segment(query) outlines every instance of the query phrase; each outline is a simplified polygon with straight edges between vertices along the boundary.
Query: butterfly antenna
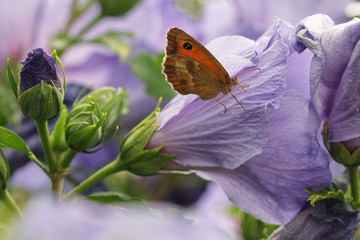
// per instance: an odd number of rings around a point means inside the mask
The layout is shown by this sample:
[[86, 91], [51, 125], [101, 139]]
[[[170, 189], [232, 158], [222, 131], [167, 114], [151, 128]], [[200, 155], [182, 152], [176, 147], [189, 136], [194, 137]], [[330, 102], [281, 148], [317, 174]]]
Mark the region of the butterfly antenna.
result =
[[246, 111], [244, 107], [237, 99], [233, 94], [231, 91], [229, 92], [234, 99], [240, 104], [244, 111]]

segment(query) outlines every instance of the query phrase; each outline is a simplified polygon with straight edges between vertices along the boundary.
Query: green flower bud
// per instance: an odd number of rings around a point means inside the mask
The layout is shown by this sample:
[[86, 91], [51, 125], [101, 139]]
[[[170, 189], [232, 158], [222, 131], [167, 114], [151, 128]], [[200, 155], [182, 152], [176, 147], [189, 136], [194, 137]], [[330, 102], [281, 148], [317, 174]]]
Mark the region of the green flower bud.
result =
[[55, 60], [52, 56], [48, 55], [39, 47], [32, 52], [28, 53], [28, 57], [22, 62], [23, 66], [20, 72], [20, 91], [19, 104], [23, 114], [29, 118], [38, 121], [45, 121], [57, 117], [61, 110], [63, 99], [63, 92], [55, 66]]
[[162, 167], [166, 164], [173, 159], [174, 156], [166, 154], [159, 152], [163, 146], [161, 146], [151, 149], [144, 150], [150, 138], [158, 126], [155, 122], [160, 109], [159, 107], [160, 101], [159, 101], [158, 105], [154, 111], [146, 118], [127, 134], [125, 138], [124, 138], [120, 147], [120, 157], [123, 164], [127, 170], [135, 174], [142, 175], [151, 175], [155, 173]]
[[339, 163], [347, 167], [352, 166], [359, 166], [360, 164], [360, 147], [356, 148], [351, 151], [341, 142], [328, 142], [328, 129], [327, 122], [325, 122], [323, 128], [322, 135], [323, 133], [323, 140], [324, 144], [332, 158]]
[[107, 127], [106, 132], [112, 127], [121, 114], [127, 113], [126, 98], [126, 91], [120, 88], [116, 89], [112, 87], [104, 87], [99, 89], [92, 91], [84, 97], [78, 102], [79, 105], [90, 104], [95, 101], [99, 108], [100, 112], [107, 113], [106, 124]]
[[73, 111], [69, 114], [67, 122], [65, 128], [65, 139], [68, 146], [77, 151], [81, 152], [94, 147], [98, 145], [103, 139], [105, 134], [104, 133], [106, 114], [99, 114], [94, 105], [90, 104], [83, 104], [73, 109]]

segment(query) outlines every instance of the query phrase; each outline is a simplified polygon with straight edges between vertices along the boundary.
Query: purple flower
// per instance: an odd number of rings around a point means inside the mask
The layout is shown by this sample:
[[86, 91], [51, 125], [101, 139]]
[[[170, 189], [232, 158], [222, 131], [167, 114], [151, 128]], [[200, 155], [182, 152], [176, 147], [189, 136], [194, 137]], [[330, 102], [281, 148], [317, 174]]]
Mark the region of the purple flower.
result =
[[301, 1], [293, 0], [275, 0], [270, 2], [265, 0], [254, 0], [250, 2], [246, 0], [235, 0], [233, 1], [208, 1], [204, 6], [202, 10], [201, 20], [201, 30], [205, 41], [227, 34], [239, 34], [248, 37], [255, 38], [259, 36], [272, 24], [275, 17], [283, 19], [292, 24], [296, 24], [304, 17], [321, 12], [328, 15], [338, 23], [348, 21], [344, 14], [344, 7], [353, 0], [345, 0], [339, 1], [334, 4], [333, 0], [319, 0], [315, 2], [311, 0], [305, 0]]
[[329, 142], [345, 142], [347, 147], [356, 147], [360, 145], [360, 117], [359, 111], [360, 103], [360, 84], [358, 80], [360, 73], [359, 62], [360, 64], [360, 20], [356, 18], [344, 24], [335, 25], [329, 17], [325, 15], [315, 15], [304, 19], [297, 27], [297, 38], [298, 36], [297, 48], [300, 52], [305, 47], [309, 48], [314, 54], [311, 65], [310, 90], [311, 98], [322, 119], [328, 121]]
[[264, 151], [233, 170], [216, 167], [210, 168], [192, 168], [198, 175], [216, 182], [224, 189], [231, 201], [242, 210], [265, 222], [276, 224], [282, 224], [291, 220], [304, 206], [309, 196], [303, 189], [310, 188], [319, 190], [330, 185], [331, 175], [329, 168], [329, 157], [316, 141], [316, 133], [320, 123], [317, 113], [309, 101], [294, 91], [287, 92], [279, 109], [268, 108], [269, 136]]
[[53, 57], [45, 53], [42, 48], [38, 48], [33, 50], [33, 52], [29, 52], [27, 58], [20, 63], [24, 65], [23, 66], [20, 72], [20, 92], [21, 94], [27, 90], [41, 83], [42, 81], [49, 85], [55, 85], [57, 89], [61, 92], [62, 91], [60, 85], [59, 80], [55, 66], [55, 61]]
[[231, 201], [243, 210], [266, 222], [279, 224], [289, 222], [306, 203], [308, 195], [303, 189], [307, 188], [320, 189], [330, 184], [329, 157], [321, 148], [317, 142], [315, 136], [320, 123], [317, 113], [308, 100], [293, 91], [287, 92], [283, 101], [285, 74], [289, 49], [285, 43], [289, 38], [292, 29], [279, 19], [257, 42], [241, 37], [225, 37], [214, 40], [208, 47], [232, 75], [236, 75], [243, 67], [260, 67], [261, 71], [252, 71], [238, 77], [240, 84], [249, 85], [245, 92], [234, 90], [234, 95], [245, 105], [246, 112], [229, 96], [223, 98], [228, 110], [225, 115], [220, 105], [213, 100], [203, 101], [192, 95], [175, 97], [160, 113], [158, 119], [159, 127], [150, 140], [148, 148], [164, 145], [162, 152], [175, 155], [174, 161], [166, 167], [172, 169], [184, 169], [191, 170], [203, 177], [215, 181], [224, 189]]
[[225, 239], [230, 239], [225, 232], [215, 225], [207, 221], [201, 221], [193, 222], [186, 219], [179, 214], [169, 213], [162, 210], [173, 206], [159, 206], [160, 210], [152, 211], [141, 205], [131, 204], [122, 204], [118, 206], [102, 205], [90, 202], [84, 200], [71, 204], [65, 201], [61, 202], [45, 197], [40, 198], [32, 199], [26, 206], [24, 213], [27, 222], [20, 219], [13, 220], [11, 225], [7, 228], [5, 233], [6, 239], [30, 240], [41, 240], [50, 239], [54, 240], [73, 239], [82, 239], [93, 240], [104, 239], [108, 240], [113, 239], [135, 239], [139, 240], [152, 239], [171, 239], [178, 240], [186, 238], [189, 239], [207, 239], [212, 240]]
[[308, 206], [305, 210], [301, 211], [292, 221], [276, 230], [267, 240], [295, 239], [333, 239], [352, 240], [357, 229], [360, 219], [358, 211], [351, 208], [351, 207], [344, 205], [341, 201], [333, 199], [326, 199], [316, 203], [315, 207]]
[[245, 107], [246, 111], [229, 95], [225, 96], [222, 101], [226, 106], [228, 111], [224, 115], [223, 107], [214, 100], [202, 101], [197, 95], [177, 96], [161, 111], [157, 121], [160, 126], [149, 141], [148, 149], [164, 144], [162, 151], [171, 154], [175, 154], [175, 162], [185, 166], [203, 166], [213, 167], [217, 166], [232, 169], [236, 168], [252, 157], [262, 152], [267, 140], [267, 124], [266, 109], [267, 105], [278, 107], [285, 90], [285, 75], [287, 59], [289, 49], [284, 43], [280, 32], [288, 32], [284, 30], [289, 27], [277, 21], [272, 32], [256, 41], [239, 36], [224, 37], [216, 39], [207, 45], [208, 48], [223, 65], [231, 76], [237, 75], [244, 68], [258, 67], [262, 70], [254, 70], [238, 76], [239, 83], [243, 85], [249, 85], [244, 92], [240, 89], [234, 88], [233, 93]]

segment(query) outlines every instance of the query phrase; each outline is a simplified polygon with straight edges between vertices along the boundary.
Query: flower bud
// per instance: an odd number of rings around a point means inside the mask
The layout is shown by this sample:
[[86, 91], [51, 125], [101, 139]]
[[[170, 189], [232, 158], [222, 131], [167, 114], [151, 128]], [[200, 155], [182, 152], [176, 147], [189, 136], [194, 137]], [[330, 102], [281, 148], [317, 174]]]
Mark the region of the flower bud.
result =
[[135, 174], [142, 175], [150, 175], [156, 173], [159, 169], [172, 160], [174, 156], [166, 154], [159, 152], [163, 146], [156, 147], [152, 149], [148, 149], [144, 150], [147, 145], [150, 138], [158, 126], [155, 122], [160, 109], [159, 107], [160, 101], [155, 110], [146, 118], [127, 134], [122, 143], [120, 147], [120, 158], [127, 170]]
[[359, 166], [360, 164], [360, 147], [349, 147], [343, 142], [328, 142], [328, 129], [327, 122], [325, 122], [323, 128], [322, 135], [323, 133], [323, 140], [324, 144], [332, 158], [339, 163], [343, 165], [348, 167], [351, 166]]
[[120, 88], [116, 89], [112, 87], [105, 87], [92, 91], [84, 97], [78, 102], [79, 105], [88, 104], [95, 101], [99, 108], [100, 112], [107, 113], [106, 124], [107, 129], [111, 128], [114, 124], [121, 114], [123, 114], [127, 111], [126, 100], [126, 92]]
[[22, 62], [23, 66], [20, 72], [20, 91], [19, 104], [23, 114], [29, 118], [38, 121], [45, 121], [57, 117], [61, 110], [63, 99], [63, 95], [58, 75], [55, 66], [55, 60], [52, 56], [48, 55], [39, 47], [32, 52], [28, 53], [28, 57]]
[[77, 107], [69, 114], [67, 122], [65, 128], [65, 138], [68, 146], [75, 150], [80, 152], [92, 148], [96, 146], [103, 140], [104, 136], [104, 128], [105, 124], [106, 114], [99, 114], [95, 109], [94, 105], [89, 104], [85, 104]]

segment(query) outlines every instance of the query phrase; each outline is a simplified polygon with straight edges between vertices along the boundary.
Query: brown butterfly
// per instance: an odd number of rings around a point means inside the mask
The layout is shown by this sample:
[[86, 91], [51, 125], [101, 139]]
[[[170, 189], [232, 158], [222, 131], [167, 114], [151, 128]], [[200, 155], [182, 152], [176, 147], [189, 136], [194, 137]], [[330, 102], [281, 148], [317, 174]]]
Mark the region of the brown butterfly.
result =
[[209, 100], [215, 98], [221, 91], [223, 95], [216, 99], [217, 102], [225, 108], [224, 114], [227, 111], [226, 106], [222, 103], [219, 100], [229, 93], [242, 107], [245, 110], [243, 106], [236, 98], [231, 91], [233, 86], [238, 85], [243, 89], [246, 87], [239, 84], [236, 77], [230, 77], [226, 70], [224, 68], [210, 52], [199, 42], [179, 28], [173, 27], [168, 30], [166, 38], [167, 42], [163, 64], [163, 72], [166, 76], [166, 80], [171, 83], [174, 89], [181, 94], [185, 95], [190, 94], [196, 94], [203, 100]]

